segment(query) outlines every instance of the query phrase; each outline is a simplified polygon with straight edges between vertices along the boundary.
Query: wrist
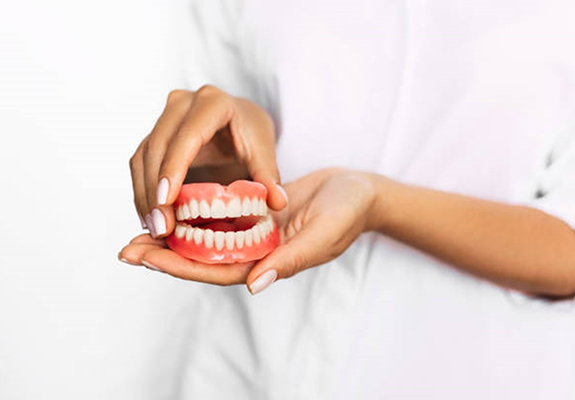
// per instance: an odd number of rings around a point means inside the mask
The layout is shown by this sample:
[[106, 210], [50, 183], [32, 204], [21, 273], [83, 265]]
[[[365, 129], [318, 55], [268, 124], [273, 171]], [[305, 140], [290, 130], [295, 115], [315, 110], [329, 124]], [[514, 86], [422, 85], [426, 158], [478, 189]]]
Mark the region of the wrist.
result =
[[373, 186], [375, 195], [367, 216], [366, 225], [364, 231], [376, 231], [384, 234], [390, 231], [395, 217], [397, 213], [397, 209], [396, 205], [399, 203], [397, 200], [404, 186], [399, 182], [379, 174], [369, 173], [367, 175]]

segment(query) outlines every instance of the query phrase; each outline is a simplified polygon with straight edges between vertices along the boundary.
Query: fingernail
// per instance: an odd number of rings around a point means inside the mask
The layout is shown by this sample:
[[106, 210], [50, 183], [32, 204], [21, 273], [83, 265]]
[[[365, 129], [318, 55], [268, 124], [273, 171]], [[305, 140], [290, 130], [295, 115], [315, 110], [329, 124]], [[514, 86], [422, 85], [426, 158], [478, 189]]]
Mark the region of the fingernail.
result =
[[157, 188], [157, 201], [158, 205], [163, 205], [166, 203], [168, 194], [169, 187], [169, 183], [168, 179], [164, 177], [159, 182]]
[[143, 217], [138, 213], [138, 217], [139, 217], [141, 223], [142, 229], [146, 229], [147, 227], [146, 223]]
[[254, 295], [261, 292], [273, 283], [277, 278], [277, 272], [274, 268], [265, 272], [258, 277], [249, 287], [251, 294]]
[[148, 262], [143, 260], [141, 260], [142, 265], [143, 265], [147, 268], [154, 271], [162, 272], [162, 270]]
[[145, 221], [148, 229], [151, 235], [154, 237], [156, 236], [156, 232], [154, 227], [154, 223], [151, 214], [147, 214], [145, 218]]
[[162, 235], [166, 233], [166, 223], [165, 218], [162, 212], [158, 209], [154, 209], [152, 212], [152, 218], [156, 237], [157, 236]]
[[134, 266], [138, 266], [138, 264], [133, 263], [124, 258], [119, 258], [120, 261], [126, 264]]
[[126, 264], [133, 265], [139, 265], [134, 263], [133, 263], [129, 261], [125, 258], [121, 256], [121, 253], [118, 253], [118, 259], [122, 262]]
[[278, 189], [282, 194], [287, 204], [288, 200], [287, 192], [285, 190], [281, 185], [277, 184], [276, 185]]

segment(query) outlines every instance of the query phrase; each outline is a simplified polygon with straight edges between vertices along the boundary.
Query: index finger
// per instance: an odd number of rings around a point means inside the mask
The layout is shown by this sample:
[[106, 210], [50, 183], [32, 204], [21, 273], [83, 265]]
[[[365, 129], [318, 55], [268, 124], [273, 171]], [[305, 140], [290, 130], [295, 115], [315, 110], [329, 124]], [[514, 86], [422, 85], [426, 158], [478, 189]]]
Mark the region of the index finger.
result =
[[218, 89], [207, 85], [196, 92], [195, 100], [178, 131], [171, 140], [161, 166], [159, 174], [159, 181], [166, 182], [163, 190], [167, 192], [164, 204], [169, 205], [174, 202], [180, 190], [190, 165], [197, 155], [200, 149], [211, 140], [217, 131], [229, 124], [235, 112], [231, 97]]
[[142, 264], [154, 268], [178, 278], [200, 282], [225, 286], [245, 283], [247, 277], [255, 262], [228, 264], [206, 264], [184, 258], [170, 249], [160, 249], [156, 247], [146, 252], [141, 259]]

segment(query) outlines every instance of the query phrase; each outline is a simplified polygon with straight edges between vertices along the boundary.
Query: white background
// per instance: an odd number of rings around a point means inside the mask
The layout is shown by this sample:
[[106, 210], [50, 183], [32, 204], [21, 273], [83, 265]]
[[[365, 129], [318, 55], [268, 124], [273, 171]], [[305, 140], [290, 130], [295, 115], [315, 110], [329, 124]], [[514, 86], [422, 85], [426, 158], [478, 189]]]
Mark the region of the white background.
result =
[[0, 399], [144, 399], [149, 389], [171, 372], [168, 365], [150, 365], [150, 360], [162, 360], [162, 352], [177, 351], [164, 341], [172, 334], [165, 321], [170, 321], [170, 314], [180, 312], [179, 302], [193, 283], [186, 283], [118, 262], [117, 253], [128, 240], [139, 231], [139, 222], [133, 209], [128, 160], [141, 138], [149, 132], [162, 109], [167, 94], [179, 81], [173, 41], [173, 3], [159, 0], [92, 1], [3, 1], [0, 6], [0, 185]]

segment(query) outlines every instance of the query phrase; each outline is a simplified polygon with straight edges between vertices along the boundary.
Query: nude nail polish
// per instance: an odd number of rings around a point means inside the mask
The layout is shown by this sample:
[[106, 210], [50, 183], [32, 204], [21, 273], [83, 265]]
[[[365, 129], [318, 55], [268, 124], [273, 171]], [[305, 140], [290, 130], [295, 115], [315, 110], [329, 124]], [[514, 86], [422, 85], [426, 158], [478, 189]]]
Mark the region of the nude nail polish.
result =
[[287, 193], [283, 187], [281, 185], [277, 184], [276, 185], [278, 189], [282, 194], [286, 201], [286, 203], [288, 202], [288, 198]]
[[145, 220], [147, 227], [147, 228], [152, 236], [154, 237], [156, 236], [156, 232], [154, 228], [154, 225], [151, 213], [145, 216]]
[[159, 182], [157, 188], [157, 204], [159, 205], [163, 205], [166, 203], [168, 194], [169, 187], [169, 183], [168, 179], [164, 177]]
[[154, 209], [151, 214], [152, 215], [152, 219], [155, 232], [155, 236], [157, 236], [162, 235], [166, 233], [166, 223], [165, 218], [162, 212], [158, 209]]
[[139, 217], [141, 223], [142, 229], [146, 229], [147, 227], [146, 223], [143, 217], [138, 213], [138, 217]]
[[252, 295], [259, 293], [268, 287], [276, 280], [278, 275], [276, 269], [272, 269], [265, 272], [258, 277], [249, 287]]
[[162, 272], [161, 269], [158, 268], [150, 263], [146, 261], [142, 260], [141, 263], [147, 268], [154, 271]]

